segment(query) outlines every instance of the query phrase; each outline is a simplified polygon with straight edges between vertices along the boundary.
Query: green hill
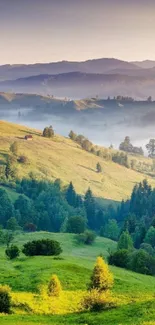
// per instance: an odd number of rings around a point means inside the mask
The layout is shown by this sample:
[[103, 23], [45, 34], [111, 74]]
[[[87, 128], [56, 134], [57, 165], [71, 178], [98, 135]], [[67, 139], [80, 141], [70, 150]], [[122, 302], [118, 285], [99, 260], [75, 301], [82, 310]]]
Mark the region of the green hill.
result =
[[[117, 298], [117, 308], [99, 313], [76, 313], [76, 306], [78, 299], [81, 299], [82, 294], [86, 289], [96, 257], [102, 253], [105, 258], [108, 254], [108, 249], [115, 249], [116, 243], [110, 240], [98, 237], [92, 246], [77, 246], [74, 235], [70, 234], [58, 234], [40, 232], [31, 234], [22, 234], [16, 235], [14, 242], [20, 247], [29, 240], [43, 238], [51, 238], [60, 241], [63, 251], [60, 259], [49, 257], [24, 257], [24, 255], [12, 262], [7, 260], [4, 253], [4, 247], [0, 247], [0, 283], [9, 284], [12, 288], [12, 298], [14, 303], [13, 314], [8, 316], [0, 315], [0, 321], [4, 324], [24, 324], [51, 324], [55, 325], [60, 324], [66, 325], [70, 324], [74, 325], [81, 324], [101, 325], [105, 323], [109, 325], [127, 324], [134, 325], [153, 325], [155, 317], [155, 303], [154, 298], [155, 278], [136, 273], [115, 267], [111, 267], [114, 277], [114, 281], [113, 296]], [[62, 307], [60, 302], [58, 315], [48, 316], [42, 315], [48, 311], [41, 311], [46, 307], [41, 306], [37, 309], [39, 302], [38, 298], [35, 296], [41, 284], [47, 284], [52, 273], [56, 273], [61, 281], [66, 297], [66, 302]], [[36, 298], [36, 305], [33, 305]]]
[[[78, 144], [67, 138], [57, 135], [52, 139], [43, 138], [40, 131], [2, 121], [0, 121], [0, 161], [1, 165], [4, 165], [9, 151], [10, 144], [17, 140], [19, 147], [19, 154], [23, 154], [27, 156], [29, 160], [29, 164], [27, 165], [16, 163], [17, 174], [19, 178], [27, 177], [31, 172], [39, 179], [43, 178], [52, 180], [59, 178], [63, 181], [64, 185], [72, 181], [78, 194], [84, 194], [86, 190], [90, 187], [97, 198], [104, 198], [108, 200], [119, 201], [123, 198], [125, 199], [129, 197], [135, 183], [143, 180], [147, 176], [145, 175], [119, 165], [110, 161], [105, 160], [81, 149], [81, 148]], [[96, 165], [99, 161], [103, 169], [103, 173], [96, 173]], [[33, 137], [32, 141], [25, 141], [24, 136], [30, 133]], [[149, 181], [154, 187], [155, 183], [155, 180], [148, 176]], [[147, 158], [139, 158], [141, 159], [149, 161]]]

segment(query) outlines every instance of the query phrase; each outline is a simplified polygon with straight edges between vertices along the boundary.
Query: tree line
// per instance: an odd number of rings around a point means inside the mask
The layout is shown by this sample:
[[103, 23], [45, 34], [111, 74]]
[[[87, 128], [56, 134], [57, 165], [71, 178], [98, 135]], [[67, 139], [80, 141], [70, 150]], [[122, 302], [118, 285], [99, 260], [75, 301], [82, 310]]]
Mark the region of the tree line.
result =
[[89, 187], [84, 196], [77, 194], [72, 182], [67, 186], [63, 186], [60, 180], [58, 179], [53, 182], [47, 181], [39, 181], [33, 178], [31, 179], [25, 179], [16, 181], [14, 190], [18, 193], [18, 197], [13, 204], [5, 189], [0, 188], [0, 225], [5, 229], [12, 231], [23, 229], [22, 230], [31, 232], [34, 231], [39, 230], [54, 232], [69, 232], [77, 234], [83, 233], [88, 229], [95, 231], [99, 233], [106, 224], [107, 226], [106, 230], [103, 235], [113, 233], [110, 230], [109, 219], [115, 216], [116, 213], [114, 207], [110, 205], [106, 208], [100, 207]]

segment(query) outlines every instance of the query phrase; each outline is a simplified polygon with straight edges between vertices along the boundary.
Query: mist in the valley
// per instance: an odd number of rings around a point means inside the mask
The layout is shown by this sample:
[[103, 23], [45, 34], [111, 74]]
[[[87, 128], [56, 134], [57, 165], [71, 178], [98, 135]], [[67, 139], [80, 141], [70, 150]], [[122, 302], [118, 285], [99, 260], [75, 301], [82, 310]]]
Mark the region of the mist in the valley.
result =
[[151, 123], [141, 123], [136, 116], [131, 114], [125, 116], [117, 113], [110, 114], [99, 112], [78, 112], [74, 115], [64, 116], [48, 114], [41, 113], [37, 115], [33, 108], [24, 108], [20, 109], [20, 110], [16, 108], [8, 109], [5, 108], [0, 110], [0, 119], [16, 123], [33, 128], [40, 130], [43, 130], [45, 126], [52, 125], [56, 133], [67, 137], [71, 129], [78, 134], [82, 134], [95, 144], [104, 146], [108, 147], [112, 144], [115, 148], [119, 147], [120, 142], [122, 142], [125, 136], [130, 136], [132, 144], [136, 146], [142, 146], [146, 154], [145, 146], [148, 142], [150, 138], [155, 138], [154, 122], [151, 126]]

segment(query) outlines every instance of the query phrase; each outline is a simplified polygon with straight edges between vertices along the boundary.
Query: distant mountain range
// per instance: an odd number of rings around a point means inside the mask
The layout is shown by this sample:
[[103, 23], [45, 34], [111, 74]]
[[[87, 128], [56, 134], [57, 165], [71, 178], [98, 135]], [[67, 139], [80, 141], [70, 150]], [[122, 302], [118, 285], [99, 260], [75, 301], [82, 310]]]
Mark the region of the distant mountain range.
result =
[[33, 93], [45, 95], [53, 95], [58, 97], [81, 98], [92, 97], [97, 95], [100, 97], [105, 98], [108, 96], [116, 96], [120, 94], [124, 96], [132, 96], [138, 99], [143, 99], [150, 95], [155, 98], [155, 61], [131, 62], [127, 62], [115, 59], [102, 58], [104, 59], [89, 60], [84, 62], [71, 62], [65, 61], [53, 63], [47, 63], [27, 65], [8, 65], [0, 66], [0, 91], [6, 92], [27, 93]]
[[146, 69], [155, 67], [155, 61], [149, 60], [146, 60], [142, 61], [137, 61], [131, 62], [134, 64], [141, 68], [142, 68]]

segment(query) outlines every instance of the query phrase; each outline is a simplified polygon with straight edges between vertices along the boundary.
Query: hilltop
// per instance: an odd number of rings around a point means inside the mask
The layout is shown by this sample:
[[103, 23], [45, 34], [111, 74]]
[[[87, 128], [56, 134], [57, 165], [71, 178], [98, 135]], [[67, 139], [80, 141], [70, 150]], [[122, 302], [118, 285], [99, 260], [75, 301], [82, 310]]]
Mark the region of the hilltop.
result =
[[[120, 201], [129, 197], [135, 183], [143, 180], [147, 176], [145, 175], [119, 165], [111, 161], [107, 161], [102, 158], [85, 151], [76, 143], [67, 138], [57, 135], [52, 139], [43, 138], [41, 131], [6, 122], [0, 120], [0, 160], [2, 165], [5, 164], [6, 158], [9, 152], [10, 144], [17, 140], [19, 147], [19, 154], [23, 154], [27, 156], [29, 163], [27, 166], [17, 163], [17, 173], [19, 178], [28, 177], [31, 171], [37, 179], [43, 179], [41, 178], [52, 180], [60, 178], [65, 186], [71, 181], [72, 181], [78, 194], [84, 194], [86, 190], [90, 187], [97, 198], [104, 198], [109, 200]], [[103, 173], [96, 173], [96, 165], [99, 161], [103, 169]], [[32, 141], [26, 141], [24, 138], [26, 134], [31, 134], [33, 137]], [[148, 176], [147, 178], [152, 185], [155, 186], [155, 180]], [[141, 160], [148, 161], [148, 158], [140, 158]]]

